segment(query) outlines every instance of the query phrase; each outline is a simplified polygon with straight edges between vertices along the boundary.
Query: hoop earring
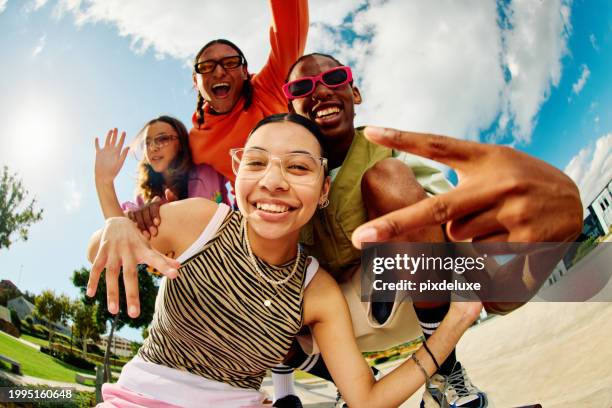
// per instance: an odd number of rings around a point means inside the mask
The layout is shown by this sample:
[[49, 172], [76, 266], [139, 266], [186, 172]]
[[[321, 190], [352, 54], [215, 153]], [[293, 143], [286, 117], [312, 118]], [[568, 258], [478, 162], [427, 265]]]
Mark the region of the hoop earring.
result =
[[326, 198], [323, 202], [319, 204], [318, 208], [321, 209], [322, 209], [326, 208], [329, 204], [329, 199]]

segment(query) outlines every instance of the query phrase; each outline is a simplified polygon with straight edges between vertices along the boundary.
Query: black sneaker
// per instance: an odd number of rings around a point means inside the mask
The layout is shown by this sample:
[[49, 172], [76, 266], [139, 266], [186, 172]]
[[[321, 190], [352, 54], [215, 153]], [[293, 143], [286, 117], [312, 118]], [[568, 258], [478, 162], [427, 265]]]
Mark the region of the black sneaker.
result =
[[273, 407], [280, 408], [303, 408], [301, 401], [296, 395], [288, 395], [284, 397], [279, 399], [274, 402]]

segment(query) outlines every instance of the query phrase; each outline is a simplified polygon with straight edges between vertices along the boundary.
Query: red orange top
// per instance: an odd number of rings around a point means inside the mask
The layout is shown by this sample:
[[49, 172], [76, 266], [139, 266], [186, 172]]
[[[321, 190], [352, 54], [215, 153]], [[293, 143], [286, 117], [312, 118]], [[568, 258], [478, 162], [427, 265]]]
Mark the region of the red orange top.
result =
[[270, 0], [273, 20], [270, 32], [271, 53], [266, 63], [259, 73], [252, 75], [251, 82], [253, 86], [252, 103], [247, 110], [243, 112], [244, 98], [240, 99], [231, 111], [225, 114], [211, 114], [209, 103], [204, 103], [204, 123], [199, 126], [195, 112], [192, 118], [193, 127], [189, 133], [189, 140], [194, 162], [198, 164], [205, 163], [211, 165], [233, 183], [236, 180], [231, 168], [229, 149], [244, 146], [249, 132], [260, 120], [269, 115], [287, 111], [287, 101], [281, 89], [290, 66], [303, 54], [307, 36], [309, 21], [307, 0]]

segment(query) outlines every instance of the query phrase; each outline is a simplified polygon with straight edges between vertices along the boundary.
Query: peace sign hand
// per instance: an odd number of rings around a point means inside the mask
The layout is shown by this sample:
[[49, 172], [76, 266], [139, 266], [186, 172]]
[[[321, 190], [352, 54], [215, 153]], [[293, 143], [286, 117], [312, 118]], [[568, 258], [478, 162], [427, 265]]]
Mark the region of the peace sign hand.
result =
[[582, 206], [578, 189], [572, 180], [558, 169], [540, 160], [508, 147], [465, 141], [443, 136], [423, 134], [375, 127], [366, 127], [365, 136], [372, 142], [432, 159], [448, 165], [456, 171], [459, 177], [459, 185], [450, 192], [430, 197], [415, 204], [390, 213], [364, 224], [355, 230], [352, 237], [353, 245], [360, 249], [362, 242], [386, 241], [400, 235], [405, 231], [432, 225], [446, 224], [448, 237], [454, 241], [466, 241], [549, 242], [563, 242], [572, 240], [580, 233], [582, 226]]

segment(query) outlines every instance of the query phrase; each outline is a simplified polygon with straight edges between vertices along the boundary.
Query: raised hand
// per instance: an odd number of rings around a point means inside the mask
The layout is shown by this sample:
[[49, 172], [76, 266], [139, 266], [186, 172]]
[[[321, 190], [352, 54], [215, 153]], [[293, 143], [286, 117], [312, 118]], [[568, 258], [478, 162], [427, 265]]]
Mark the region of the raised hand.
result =
[[95, 143], [96, 152], [95, 163], [95, 174], [97, 182], [108, 183], [112, 183], [122, 167], [129, 151], [129, 147], [123, 148], [126, 133], [122, 132], [119, 138], [117, 138], [118, 132], [117, 127], [108, 131], [103, 147], [100, 147], [99, 139], [96, 136]]
[[126, 217], [113, 217], [107, 219], [101, 234], [97, 253], [91, 271], [87, 288], [87, 296], [94, 296], [96, 291], [101, 272], [106, 269], [107, 304], [109, 312], [116, 314], [119, 310], [119, 287], [118, 283], [120, 268], [124, 268], [122, 272], [128, 308], [128, 316], [137, 317], [140, 313], [137, 268], [137, 264], [142, 263], [152, 266], [162, 274], [170, 278], [174, 278], [178, 275], [179, 262], [163, 255], [151, 247], [147, 239], [140, 234], [135, 224]]
[[415, 204], [390, 213], [362, 225], [353, 233], [352, 240], [357, 249], [361, 247], [361, 242], [385, 241], [400, 235], [405, 231], [431, 225], [446, 225], [448, 237], [454, 241], [561, 242], [573, 240], [580, 232], [582, 227], [582, 205], [577, 187], [569, 177], [551, 165], [511, 148], [459, 140], [448, 137], [373, 127], [366, 127], [365, 136], [372, 142], [432, 159], [447, 164], [458, 172], [459, 182], [458, 187], [447, 193], [430, 197]]

